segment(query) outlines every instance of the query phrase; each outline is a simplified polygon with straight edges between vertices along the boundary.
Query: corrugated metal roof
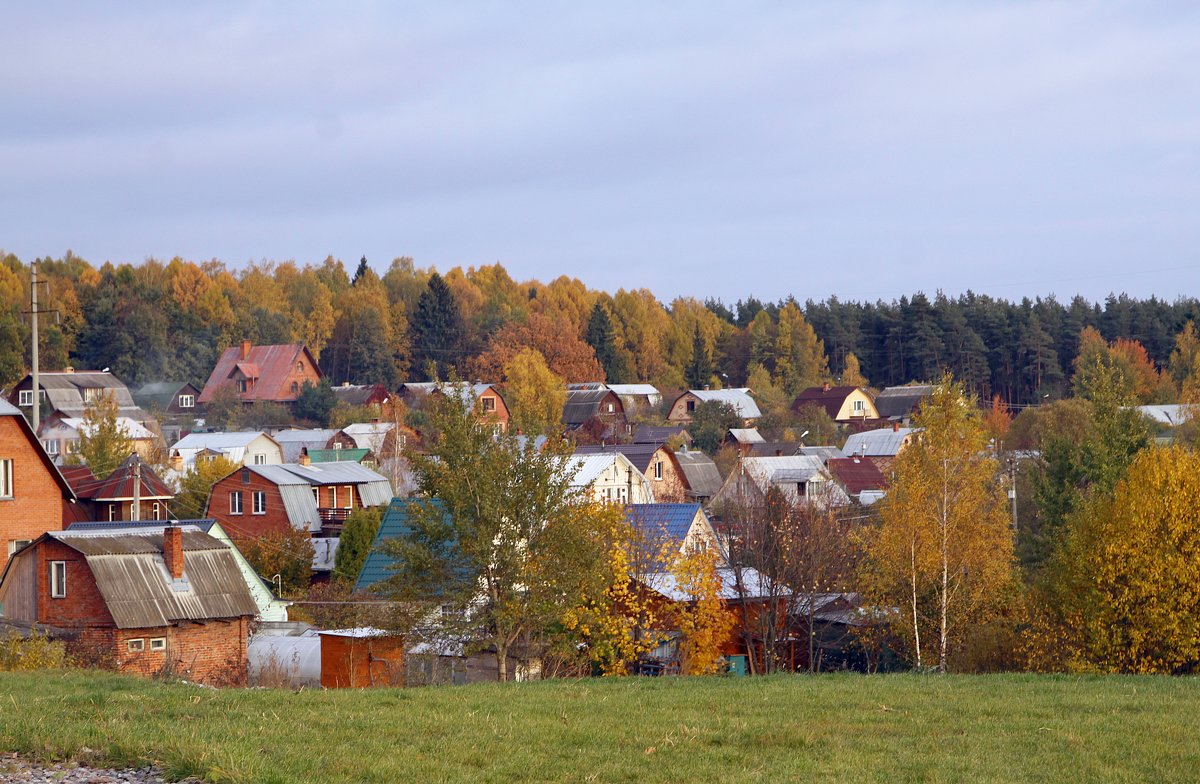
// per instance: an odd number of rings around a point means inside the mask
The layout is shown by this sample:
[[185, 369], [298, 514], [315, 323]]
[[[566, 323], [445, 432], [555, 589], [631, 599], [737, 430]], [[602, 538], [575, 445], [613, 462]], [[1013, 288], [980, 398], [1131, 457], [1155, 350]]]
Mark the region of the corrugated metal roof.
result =
[[289, 485], [279, 485], [278, 489], [291, 525], [298, 530], [307, 530], [311, 532], [317, 532], [321, 530], [322, 524], [316, 500], [310, 487], [305, 484], [298, 483]]
[[575, 449], [576, 455], [591, 454], [618, 453], [623, 454], [640, 471], [644, 473], [649, 469], [653, 459], [659, 450], [663, 448], [663, 444], [651, 443], [637, 444], [582, 445]]
[[388, 433], [396, 427], [395, 422], [374, 422], [370, 423], [357, 423], [345, 426], [340, 432], [352, 440], [358, 448], [380, 450]]
[[648, 543], [654, 544], [667, 537], [678, 546], [682, 546], [684, 540], [701, 508], [699, 503], [653, 503], [649, 504], [634, 504], [626, 506], [626, 518], [632, 526], [642, 533]]
[[261, 436], [267, 436], [263, 431], [235, 431], [231, 432], [193, 432], [184, 437], [174, 444], [172, 449], [192, 449], [196, 450], [207, 449], [222, 451], [238, 447], [243, 449], [249, 446], [253, 441]]
[[312, 463], [345, 462], [361, 463], [370, 453], [370, 449], [362, 448], [352, 449], [309, 449], [307, 454]]
[[229, 547], [210, 536], [193, 528], [182, 531], [184, 581], [177, 585], [172, 581], [163, 558], [163, 537], [161, 533], [134, 533], [52, 532], [46, 535], [80, 552], [84, 557], [117, 627], [122, 629], [160, 627], [177, 621], [217, 619], [256, 615], [258, 610]]
[[881, 490], [887, 487], [887, 480], [871, 460], [856, 458], [833, 458], [826, 461], [826, 467], [849, 494], [855, 495], [868, 490]]
[[848, 456], [854, 456], [895, 457], [903, 447], [906, 438], [920, 430], [913, 428], [884, 428], [851, 434], [841, 450]]
[[798, 449], [798, 454], [819, 457], [826, 461], [833, 458], [842, 458], [846, 457], [845, 453], [839, 448], [835, 446], [803, 446]]
[[771, 475], [770, 481], [774, 484], [808, 482], [816, 476], [822, 475], [817, 468], [782, 468], [774, 471]]
[[278, 402], [295, 399], [294, 395], [285, 387], [285, 383], [297, 362], [303, 354], [319, 379], [321, 372], [302, 343], [259, 346], [251, 346], [247, 356], [242, 358], [242, 344], [229, 347], [220, 356], [198, 399], [201, 404], [210, 402], [217, 389], [229, 382], [236, 369], [240, 367], [245, 375], [258, 379], [248, 391], [240, 396], [243, 401], [266, 400]]
[[607, 387], [620, 396], [657, 396], [661, 394], [657, 388], [650, 384], [608, 384]]
[[824, 409], [831, 419], [836, 419], [847, 398], [860, 388], [853, 386], [832, 386], [827, 389], [823, 386], [808, 387], [801, 391], [792, 403], [791, 410], [798, 411], [805, 406], [812, 405]]
[[651, 426], [643, 425], [636, 428], [633, 438], [633, 443], [665, 443], [676, 435], [682, 434], [686, 442], [690, 443], [691, 439], [684, 425], [670, 426]]
[[[593, 417], [602, 414], [615, 413], [623, 413], [624, 409], [619, 397], [609, 389], [581, 389], [568, 391], [562, 419], [563, 423], [572, 426], [581, 425]], [[609, 412], [601, 408], [607, 401], [612, 402], [614, 412]]]
[[[296, 476], [304, 479], [313, 485], [352, 484], [388, 481], [382, 475], [356, 462], [339, 462], [335, 463], [322, 463], [318, 465], [282, 464], [279, 467]], [[265, 466], [252, 466], [256, 469]]]
[[690, 393], [703, 402], [713, 401], [727, 403], [733, 406], [739, 417], [746, 419], [753, 419], [761, 417], [761, 411], [751, 396], [749, 388], [733, 388], [718, 390], [689, 390]]
[[381, 521], [380, 527], [372, 544], [359, 575], [355, 587], [357, 591], [368, 591], [392, 576], [393, 559], [379, 550], [383, 542], [392, 539], [407, 536], [411, 530], [408, 521], [409, 509], [416, 505], [422, 505], [430, 503], [439, 504], [421, 499], [397, 499], [392, 500]]
[[756, 428], [733, 428], [728, 431], [730, 436], [736, 441], [740, 443], [764, 443], [765, 439]]
[[[137, 421], [127, 416], [117, 416], [116, 421], [116, 426], [123, 430], [127, 438], [138, 440], [152, 440], [158, 437], [154, 433]], [[62, 417], [58, 421], [61, 425], [82, 435], [86, 435], [92, 426], [82, 417]]]
[[338, 431], [332, 429], [291, 429], [277, 432], [273, 436], [276, 442], [280, 444], [284, 463], [295, 463], [299, 461], [302, 449], [307, 448], [311, 451], [317, 449], [324, 449], [331, 439]]
[[689, 450], [677, 452], [675, 456], [680, 465], [689, 489], [689, 494], [698, 498], [710, 498], [718, 492], [723, 482], [718, 469], [714, 461], [704, 453]]
[[567, 458], [565, 470], [571, 478], [570, 486], [574, 488], [588, 488], [610, 467], [616, 463], [624, 462], [628, 464], [628, 459], [618, 453], [602, 453], [598, 454], [576, 454]]
[[279, 486], [296, 486], [311, 487], [313, 483], [306, 478], [298, 475], [288, 470], [288, 464], [272, 464], [270, 465], [256, 465], [242, 467], [254, 472], [265, 479]]
[[360, 499], [364, 506], [381, 506], [390, 503], [395, 494], [388, 479], [364, 483], [359, 485]]
[[932, 394], [934, 387], [930, 385], [908, 385], [888, 387], [877, 395], [874, 402], [881, 418], [901, 418], [912, 414], [924, 398]]

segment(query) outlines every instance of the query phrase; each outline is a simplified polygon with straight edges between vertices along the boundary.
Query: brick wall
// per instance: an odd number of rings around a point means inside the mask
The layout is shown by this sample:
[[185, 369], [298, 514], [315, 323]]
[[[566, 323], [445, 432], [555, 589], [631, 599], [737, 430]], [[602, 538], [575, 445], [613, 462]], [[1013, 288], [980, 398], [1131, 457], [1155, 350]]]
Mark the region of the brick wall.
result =
[[[243, 483], [243, 473], [240, 469], [215, 484], [210, 495], [206, 516], [218, 519], [223, 528], [232, 535], [244, 537], [255, 537], [270, 533], [284, 533], [291, 527], [278, 486], [252, 471], [248, 471], [249, 481]], [[262, 491], [266, 493], [266, 514], [253, 514], [253, 491]], [[230, 513], [230, 497], [233, 492], [242, 492], [242, 514]]]
[[[87, 625], [113, 625], [113, 620], [83, 555], [58, 541], [48, 540], [38, 545], [36, 573], [38, 605], [38, 621], [53, 626], [68, 628], [76, 628]], [[50, 598], [50, 563], [54, 561], [64, 561], [66, 565], [66, 596], [62, 598]]]
[[7, 561], [11, 542], [21, 540], [33, 540], [45, 532], [62, 530], [63, 500], [62, 490], [41, 458], [38, 451], [14, 416], [0, 416], [0, 459], [13, 459], [13, 498], [0, 500], [0, 570]]

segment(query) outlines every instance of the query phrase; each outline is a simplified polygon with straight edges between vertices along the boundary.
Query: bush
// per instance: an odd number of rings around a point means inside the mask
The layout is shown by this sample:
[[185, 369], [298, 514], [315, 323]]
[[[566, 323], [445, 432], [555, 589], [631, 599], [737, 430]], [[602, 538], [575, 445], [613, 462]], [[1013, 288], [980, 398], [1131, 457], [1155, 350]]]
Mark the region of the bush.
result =
[[0, 671], [31, 671], [63, 668], [66, 664], [66, 654], [64, 642], [53, 640], [43, 634], [35, 633], [27, 638], [15, 631], [9, 630], [0, 640]]

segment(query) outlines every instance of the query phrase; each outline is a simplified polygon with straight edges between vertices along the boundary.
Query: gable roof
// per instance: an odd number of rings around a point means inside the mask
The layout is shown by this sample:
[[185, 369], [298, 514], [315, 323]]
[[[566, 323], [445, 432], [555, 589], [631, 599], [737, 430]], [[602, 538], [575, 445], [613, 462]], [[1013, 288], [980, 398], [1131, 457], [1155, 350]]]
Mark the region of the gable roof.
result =
[[234, 431], [232, 432], [192, 432], [171, 446], [171, 452], [178, 452], [186, 465], [192, 465], [197, 454], [205, 451], [222, 454], [234, 462], [242, 462], [245, 458], [246, 450], [256, 439], [263, 437], [278, 446], [278, 441], [261, 431]]
[[593, 417], [607, 412], [601, 412], [601, 407], [607, 399], [614, 403], [614, 413], [624, 413], [624, 408], [619, 396], [607, 388], [600, 389], [568, 389], [562, 418], [562, 422], [569, 426], [578, 426], [583, 424]]
[[173, 499], [175, 494], [157, 475], [150, 466], [141, 461], [135, 453], [125, 459], [107, 479], [101, 480], [96, 478], [87, 466], [71, 467], [70, 471], [65, 474], [77, 497], [82, 500], [99, 501], [127, 500], [134, 498], [134, 464], [141, 462], [140, 498], [147, 500], [166, 499]]
[[881, 418], [901, 418], [912, 414], [917, 408], [923, 399], [931, 395], [934, 389], [934, 385], [905, 385], [887, 387], [875, 397], [875, 406]]
[[702, 402], [719, 402], [731, 404], [741, 419], [755, 419], [761, 417], [761, 411], [750, 394], [751, 390], [747, 388], [732, 388], [719, 390], [688, 390], [687, 394], [692, 394]]
[[369, 591], [392, 576], [391, 568], [395, 562], [391, 556], [380, 551], [381, 544], [391, 539], [407, 536], [412, 530], [408, 522], [409, 510], [416, 505], [434, 504], [434, 508], [441, 508], [441, 502], [414, 498], [396, 499], [391, 501], [381, 520], [381, 524], [357, 578], [355, 586], [355, 591]]
[[325, 463], [348, 462], [361, 463], [372, 451], [365, 448], [344, 449], [309, 449], [307, 453], [312, 463]]
[[801, 391], [794, 401], [791, 407], [793, 411], [798, 411], [806, 405], [814, 405], [825, 410], [831, 419], [837, 419], [841, 409], [849, 395], [860, 389], [854, 386], [831, 386], [827, 389], [822, 385], [807, 388]]
[[648, 504], [630, 504], [625, 507], [627, 521], [640, 533], [644, 536], [647, 543], [652, 544], [667, 540], [671, 541], [676, 547], [681, 547], [696, 517], [701, 511], [701, 505], [697, 503], [652, 503]]
[[199, 391], [190, 382], [176, 381], [161, 381], [144, 384], [132, 392], [133, 399], [140, 405], [157, 407], [164, 410], [170, 406], [180, 391], [189, 386], [197, 395]]
[[682, 450], [674, 454], [688, 486], [688, 495], [697, 498], [710, 498], [719, 491], [723, 482], [715, 462], [707, 455], [702, 452], [690, 450]]
[[867, 459], [855, 457], [827, 459], [825, 466], [850, 495], [857, 495], [864, 491], [881, 490], [886, 489], [888, 483], [886, 478], [874, 463]]
[[354, 442], [357, 448], [364, 449], [381, 449], [388, 433], [397, 427], [395, 422], [381, 422], [357, 423], [349, 424], [339, 432]]
[[366, 406], [374, 399], [381, 398], [386, 401], [389, 396], [387, 388], [380, 384], [360, 385], [347, 384], [339, 386], [333, 386], [332, 389], [338, 402], [353, 406]]
[[[92, 426], [86, 418], [55, 415], [53, 419], [47, 419], [43, 429], [43, 435], [57, 427], [74, 431], [80, 435], [87, 435]], [[123, 415], [116, 418], [115, 423], [128, 439], [135, 440], [157, 440], [157, 435], [134, 419]]]
[[[82, 416], [86, 408], [85, 389], [101, 389], [111, 394], [117, 403], [119, 416], [126, 416], [141, 422], [150, 420], [148, 414], [137, 406], [127, 386], [109, 371], [41, 371], [39, 375], [39, 384], [52, 411], [68, 416]], [[17, 388], [27, 387], [32, 390], [32, 378], [30, 374], [17, 384]]]
[[639, 425], [635, 431], [633, 437], [633, 443], [664, 443], [677, 435], [683, 435], [685, 442], [690, 443], [692, 439], [686, 425], [659, 426]]
[[899, 453], [908, 437], [920, 430], [915, 428], [895, 428], [890, 427], [851, 434], [841, 450], [848, 456], [894, 457]]
[[645, 383], [635, 383], [633, 384], [607, 384], [607, 388], [614, 392], [619, 396], [628, 396], [633, 397], [638, 396], [653, 397], [661, 395], [659, 390], [651, 384]]
[[257, 615], [258, 609], [229, 547], [192, 525], [182, 528], [183, 581], [172, 581], [163, 560], [163, 534], [128, 529], [123, 532], [66, 531], [45, 533], [41, 540], [52, 539], [72, 548], [83, 555], [116, 626], [121, 629], [162, 627], [178, 621], [198, 621]]
[[25, 436], [32, 449], [61, 490], [64, 499], [72, 501], [76, 500], [75, 492], [65, 478], [60, 470], [46, 452], [39, 439], [33, 431], [31, 426], [21, 411], [4, 399], [0, 399], [0, 417], [11, 417]]
[[765, 439], [756, 428], [731, 428], [728, 432], [728, 436], [738, 443], [745, 444], [760, 443], [764, 443]]
[[295, 463], [299, 461], [303, 449], [308, 448], [311, 456], [312, 450], [325, 449], [331, 438], [339, 431], [333, 429], [312, 429], [289, 429], [276, 432], [272, 437], [281, 447], [284, 463]]
[[575, 454], [579, 455], [590, 454], [619, 453], [625, 456], [641, 473], [646, 473], [651, 466], [654, 456], [664, 445], [655, 443], [645, 444], [638, 444], [633, 444], [581, 445], [576, 447]]
[[285, 386], [286, 379], [292, 372], [294, 366], [303, 355], [317, 379], [323, 375], [307, 348], [301, 343], [248, 346], [242, 344], [231, 346], [223, 351], [216, 364], [198, 399], [199, 403], [205, 404], [211, 401], [218, 390], [238, 374], [257, 380], [250, 389], [240, 395], [241, 401], [286, 401], [296, 399]]
[[567, 457], [564, 468], [567, 475], [571, 477], [570, 486], [577, 489], [590, 487], [612, 465], [623, 461], [628, 464], [629, 460], [619, 453], [609, 452], [590, 454], [575, 454]]

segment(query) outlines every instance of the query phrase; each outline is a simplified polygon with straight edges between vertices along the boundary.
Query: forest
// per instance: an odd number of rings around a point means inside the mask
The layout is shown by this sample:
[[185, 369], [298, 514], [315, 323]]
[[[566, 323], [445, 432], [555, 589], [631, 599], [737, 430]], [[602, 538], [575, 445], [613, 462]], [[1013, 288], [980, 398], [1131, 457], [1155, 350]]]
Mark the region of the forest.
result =
[[[318, 264], [265, 262], [234, 268], [220, 261], [147, 260], [139, 264], [93, 264], [69, 252], [61, 258], [39, 258], [41, 368], [109, 369], [131, 386], [164, 379], [204, 383], [221, 349], [245, 338], [257, 344], [305, 342], [332, 383], [381, 383], [388, 387], [450, 373], [499, 383], [509, 359], [525, 348], [537, 348], [551, 370], [567, 381], [651, 382], [665, 390], [702, 386], [773, 386], [788, 396], [829, 378], [879, 387], [933, 379], [947, 369], [978, 397], [1018, 407], [1068, 395], [1070, 375], [1084, 327], [1165, 369], [1179, 332], [1200, 314], [1197, 299], [1137, 299], [1114, 293], [1101, 302], [1045, 296], [1013, 302], [970, 292], [956, 297], [918, 292], [890, 301], [801, 300], [803, 280], [798, 276], [792, 291], [727, 303], [718, 291], [705, 301], [681, 297], [665, 303], [647, 289], [600, 292], [567, 275], [549, 282], [513, 280], [501, 264], [436, 271], [397, 257], [380, 276], [365, 258], [349, 266], [331, 257]], [[20, 379], [29, 364], [30, 264], [8, 253], [0, 258], [0, 385]], [[1141, 402], [1171, 402], [1175, 390], [1165, 384], [1146, 391]]]

